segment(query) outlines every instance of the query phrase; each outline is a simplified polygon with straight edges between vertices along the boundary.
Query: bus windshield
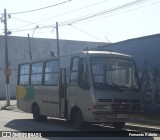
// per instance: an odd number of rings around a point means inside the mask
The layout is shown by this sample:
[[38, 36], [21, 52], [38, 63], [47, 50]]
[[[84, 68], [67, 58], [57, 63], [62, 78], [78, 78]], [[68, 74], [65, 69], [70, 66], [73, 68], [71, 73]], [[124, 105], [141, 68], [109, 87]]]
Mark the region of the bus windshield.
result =
[[129, 90], [139, 90], [140, 88], [139, 84], [138, 83], [138, 79], [135, 67], [135, 62], [130, 60], [117, 58], [103, 57], [94, 57], [92, 58], [91, 59], [91, 65], [92, 73], [94, 88], [96, 89], [105, 90], [109, 89], [110, 90], [118, 90], [122, 91]]

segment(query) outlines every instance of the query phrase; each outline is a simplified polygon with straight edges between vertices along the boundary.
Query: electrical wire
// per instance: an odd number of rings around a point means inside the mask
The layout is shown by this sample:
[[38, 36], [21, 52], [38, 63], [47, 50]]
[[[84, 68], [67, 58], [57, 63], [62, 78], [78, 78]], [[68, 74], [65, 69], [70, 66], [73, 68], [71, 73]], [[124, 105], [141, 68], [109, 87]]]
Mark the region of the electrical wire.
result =
[[29, 23], [30, 23], [30, 25], [36, 24], [37, 25], [42, 26], [46, 26], [44, 25], [35, 23], [28, 21], [23, 20], [13, 17], [11, 18], [22, 22]]
[[[131, 3], [127, 3], [127, 4], [119, 6], [116, 8], [111, 9], [112, 10], [108, 10], [103, 14], [107, 14], [108, 13], [109, 15], [110, 11], [112, 13], [114, 9], [114, 12], [116, 12], [116, 9], [119, 10], [120, 7], [122, 11], [122, 6], [124, 7], [125, 5], [125, 9], [128, 4], [130, 6], [128, 7], [133, 6], [134, 6], [136, 1], [136, 5], [139, 4], [137, 5], [142, 4], [139, 2], [144, 2], [149, 0], [137, 0], [135, 1]], [[70, 20], [62, 22], [59, 23], [59, 26], [72, 25], [73, 28], [73, 24], [78, 22], [83, 20], [81, 18], [77, 18], [81, 20], [78, 21], [77, 19], [76, 22], [72, 22], [76, 20], [71, 21], [73, 20]], [[50, 28], [54, 28], [55, 25], [51, 25], [47, 26], [41, 27], [38, 29]], [[34, 28], [30, 29], [28, 29], [20, 30], [12, 31], [15, 32], [20, 32], [30, 30], [34, 30]], [[91, 17], [88, 16], [89, 20]], [[158, 3], [157, 1], [155, 4]], [[120, 14], [122, 13], [117, 13]], [[107, 40], [109, 41], [108, 38]]]
[[68, 24], [72, 24], [82, 21], [87, 20], [91, 18], [96, 18], [94, 17], [100, 16], [106, 14], [107, 14], [121, 10], [125, 8], [131, 7], [132, 6], [141, 4], [141, 3], [149, 0], [135, 0], [135, 1], [125, 4], [119, 6], [108, 10], [103, 11], [89, 15], [73, 19], [61, 22], [59, 22], [59, 26], [68, 25]]
[[105, 39], [110, 43], [113, 43], [108, 39], [105, 35]]
[[135, 0], [135, 1], [125, 4], [119, 6], [108, 10], [103, 11], [89, 15], [81, 17], [66, 21], [60, 23], [62, 24], [60, 24], [61, 26], [64, 25], [73, 24], [78, 22], [92, 18], [96, 18], [95, 17], [110, 13], [111, 13], [124, 9], [132, 6], [142, 4], [140, 3], [145, 2], [149, 0]]
[[73, 27], [78, 30], [88, 35], [89, 36], [90, 36], [100, 41], [104, 42], [104, 41], [92, 35], [81, 29], [77, 27], [70, 24], [68, 24], [72, 27]]
[[[59, 26], [68, 25], [68, 24], [72, 24], [82, 21], [87, 20], [91, 18], [96, 18], [94, 17], [100, 16], [106, 14], [107, 14], [121, 10], [123, 10], [125, 8], [131, 7], [132, 6], [141, 4], [141, 2], [149, 1], [147, 0], [135, 0], [135, 1], [125, 4], [119, 6], [108, 10], [103, 11], [89, 15], [77, 18], [74, 19], [61, 22], [59, 22]], [[37, 21], [36, 23], [32, 23], [32, 24], [36, 24], [37, 26]], [[93, 4], [94, 5], [97, 3]]]
[[[35, 30], [35, 28], [27, 28], [29, 29], [16, 30], [12, 30], [14, 29], [10, 30], [12, 33], [23, 32], [24, 31]], [[53, 25], [49, 25], [49, 26], [38, 27], [36, 30], [40, 29], [53, 28], [55, 27]]]
[[18, 14], [22, 14], [26, 13], [33, 12], [45, 9], [49, 8], [63, 4], [67, 3], [73, 0], [69, 0], [67, 1], [66, 1], [52, 5], [45, 7], [32, 10], [25, 11], [13, 13], [8, 13], [12, 15], [15, 14], [13, 15]]
[[38, 22], [42, 22], [53, 18], [65, 15], [71, 13], [84, 9], [94, 6], [98, 4], [100, 4], [106, 1], [107, 1], [109, 0], [105, 0], [101, 1], [97, 3], [92, 4], [84, 7], [81, 7], [81, 8], [70, 11], [57, 15], [52, 17], [48, 18], [38, 21]]
[[[92, 19], [84, 21], [82, 22], [89, 22], [102, 19], [105, 18], [111, 17], [114, 16], [128, 12], [134, 11], [145, 7], [143, 6], [137, 8], [131, 9], [117, 13], [111, 15], [100, 17], [101, 18]], [[149, 6], [153, 5], [158, 4], [160, 3], [160, 1], [158, 1], [151, 4], [147, 5], [144, 6]]]
[[[33, 22], [26, 21], [26, 23], [30, 23], [31, 24], [27, 24], [23, 26], [17, 27], [18, 28], [24, 27], [27, 26], [34, 24], [39, 25], [39, 22], [41, 22], [52, 19], [53, 18], [65, 15], [71, 13], [84, 9], [88, 8], [89, 7], [94, 6], [98, 4], [102, 3], [106, 1], [107, 1], [109, 0], [104, 0], [97, 3], [94, 3], [90, 5], [88, 5], [84, 7], [79, 8], [74, 10], [63, 13], [52, 17], [43, 19], [33, 23]], [[13, 19], [13, 16], [12, 17]], [[16, 18], [15, 17], [15, 19], [16, 19]], [[20, 19], [19, 18], [19, 20], [20, 20]], [[23, 21], [24, 21], [24, 20], [23, 19]]]

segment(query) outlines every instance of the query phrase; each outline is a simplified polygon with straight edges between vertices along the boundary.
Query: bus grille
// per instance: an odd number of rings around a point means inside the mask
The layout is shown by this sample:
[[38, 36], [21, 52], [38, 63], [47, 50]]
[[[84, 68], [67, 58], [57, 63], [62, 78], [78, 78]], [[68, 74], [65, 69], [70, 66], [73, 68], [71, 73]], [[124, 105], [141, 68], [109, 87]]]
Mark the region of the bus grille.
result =
[[127, 113], [130, 109], [130, 104], [112, 104], [112, 110], [115, 111], [127, 111]]
[[100, 98], [99, 100], [98, 98], [98, 102], [109, 103], [111, 103], [112, 111], [115, 112], [127, 112], [134, 111], [134, 112], [142, 110], [141, 109], [140, 100], [136, 99], [130, 99], [132, 100], [126, 99], [113, 99], [109, 98], [111, 99]]

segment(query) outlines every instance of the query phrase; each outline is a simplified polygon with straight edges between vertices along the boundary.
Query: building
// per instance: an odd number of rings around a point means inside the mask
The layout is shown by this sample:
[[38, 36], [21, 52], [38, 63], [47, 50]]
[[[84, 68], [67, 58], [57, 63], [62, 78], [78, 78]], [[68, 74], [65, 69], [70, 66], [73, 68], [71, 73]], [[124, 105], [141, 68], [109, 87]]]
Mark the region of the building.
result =
[[[57, 40], [53, 39], [32, 38], [30, 38], [29, 41], [27, 37], [20, 37], [8, 36], [8, 53], [9, 67], [11, 70], [11, 75], [9, 76], [10, 80], [9, 88], [10, 90], [10, 97], [12, 98], [16, 97], [16, 93], [17, 75], [17, 68], [18, 62], [26, 61], [30, 60], [29, 42], [30, 42], [32, 58], [33, 60], [41, 58], [48, 58], [54, 56], [52, 55], [57, 55]], [[76, 53], [82, 50], [87, 49], [94, 48], [98, 46], [104, 45], [106, 43], [98, 42], [92, 42], [80, 41], [64, 40], [60, 40], [59, 43], [60, 48], [59, 46], [60, 55], [71, 54]], [[5, 92], [6, 86], [6, 81], [4, 72], [5, 66], [5, 40], [4, 36], [0, 36], [0, 99], [5, 98], [6, 98], [6, 90]]]
[[157, 114], [157, 110], [160, 114], [160, 34], [154, 34], [156, 35], [152, 35], [138, 38], [127, 40], [120, 42], [115, 43], [98, 47], [95, 49], [93, 50], [101, 50], [116, 51], [116, 52], [128, 54], [134, 56], [137, 67], [139, 74], [142, 90], [144, 97], [145, 111], [148, 112], [156, 112]]

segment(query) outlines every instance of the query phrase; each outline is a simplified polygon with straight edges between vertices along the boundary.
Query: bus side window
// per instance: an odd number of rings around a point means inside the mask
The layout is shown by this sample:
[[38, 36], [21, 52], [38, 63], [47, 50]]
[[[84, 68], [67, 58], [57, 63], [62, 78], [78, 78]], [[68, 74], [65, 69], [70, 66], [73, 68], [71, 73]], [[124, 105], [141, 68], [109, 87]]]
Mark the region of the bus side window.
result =
[[89, 76], [87, 63], [86, 59], [82, 59], [79, 63], [79, 67], [78, 82], [78, 86], [83, 89], [86, 90], [88, 90], [90, 87]]
[[22, 64], [20, 65], [19, 66], [18, 80], [18, 84], [21, 85], [29, 85], [29, 76], [30, 72], [29, 74], [30, 65], [28, 64]]
[[43, 68], [43, 62], [34, 62], [33, 64], [32, 62], [31, 69], [31, 85], [41, 85], [42, 84], [42, 80]]
[[79, 61], [79, 57], [73, 57], [71, 61], [71, 67], [70, 80], [70, 85], [72, 86], [76, 86], [78, 77], [78, 67]]
[[58, 83], [58, 76], [59, 72], [58, 74], [59, 68], [59, 60], [57, 59], [53, 60], [50, 60], [46, 61], [44, 76], [44, 85], [52, 85], [56, 86]]

